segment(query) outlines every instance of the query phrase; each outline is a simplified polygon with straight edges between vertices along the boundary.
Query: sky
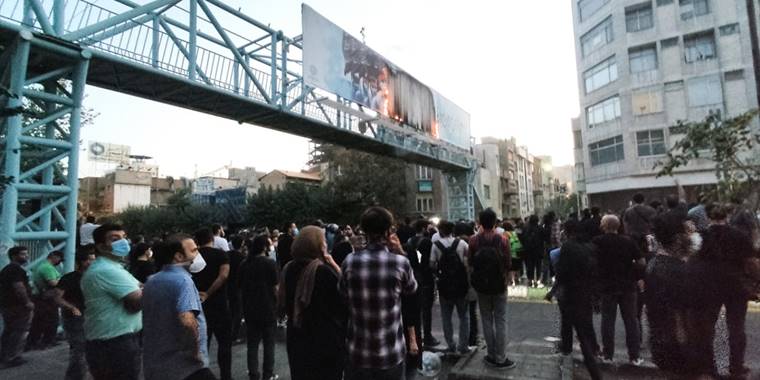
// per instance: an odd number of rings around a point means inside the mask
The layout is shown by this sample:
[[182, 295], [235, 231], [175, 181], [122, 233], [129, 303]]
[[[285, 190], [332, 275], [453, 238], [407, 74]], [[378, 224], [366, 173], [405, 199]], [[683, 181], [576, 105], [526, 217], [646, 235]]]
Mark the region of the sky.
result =
[[[571, 164], [574, 159], [570, 118], [578, 116], [579, 106], [571, 7], [571, 1], [561, 0], [523, 1], [459, 0], [386, 0], [382, 2], [358, 0], [311, 0], [306, 3], [358, 39], [361, 28], [365, 28], [366, 44], [389, 60], [456, 103], [471, 114], [472, 135], [478, 138], [488, 136], [503, 138], [514, 137], [534, 155], [551, 155], [555, 165]], [[88, 86], [85, 104], [100, 114], [93, 124], [82, 129], [82, 141], [97, 141], [130, 145], [132, 153], [154, 157], [151, 163], [159, 165], [161, 175], [182, 176], [207, 175], [226, 165], [237, 167], [253, 166], [263, 173], [274, 169], [302, 170], [308, 160], [309, 146], [307, 139], [138, 98]], [[229, 4], [257, 20], [292, 37], [301, 34], [301, 0], [224, 0]], [[80, 164], [80, 176], [98, 175], [113, 166], [88, 161], [85, 157]]]

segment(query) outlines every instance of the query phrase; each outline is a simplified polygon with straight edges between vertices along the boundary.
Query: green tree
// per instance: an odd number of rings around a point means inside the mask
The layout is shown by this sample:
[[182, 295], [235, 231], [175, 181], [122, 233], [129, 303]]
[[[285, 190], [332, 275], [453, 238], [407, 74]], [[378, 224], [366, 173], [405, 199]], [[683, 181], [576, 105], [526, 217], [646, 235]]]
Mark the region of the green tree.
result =
[[560, 195], [551, 200], [549, 206], [546, 210], [546, 212], [553, 211], [556, 215], [564, 220], [569, 214], [578, 211], [578, 193], [573, 193], [568, 195]]
[[712, 113], [703, 120], [696, 122], [686, 122], [680, 121], [673, 128], [684, 134], [667, 153], [666, 158], [656, 164], [655, 169], [659, 168], [658, 176], [672, 176], [679, 169], [700, 158], [711, 160], [715, 165], [715, 173], [718, 183], [711, 195], [714, 200], [725, 201], [736, 199], [748, 200], [756, 209], [760, 203], [760, 158], [756, 149], [760, 143], [760, 135], [752, 123], [758, 115], [758, 110], [752, 110], [738, 116], [724, 120], [716, 113]]
[[310, 223], [317, 219], [333, 220], [330, 209], [333, 205], [330, 199], [329, 188], [318, 186], [313, 186], [297, 183], [288, 183], [282, 189], [274, 190], [270, 187], [265, 187], [259, 190], [258, 194], [251, 196], [248, 201], [248, 224], [258, 226], [265, 226], [275, 228], [279, 228], [286, 223], [294, 222], [300, 225]]

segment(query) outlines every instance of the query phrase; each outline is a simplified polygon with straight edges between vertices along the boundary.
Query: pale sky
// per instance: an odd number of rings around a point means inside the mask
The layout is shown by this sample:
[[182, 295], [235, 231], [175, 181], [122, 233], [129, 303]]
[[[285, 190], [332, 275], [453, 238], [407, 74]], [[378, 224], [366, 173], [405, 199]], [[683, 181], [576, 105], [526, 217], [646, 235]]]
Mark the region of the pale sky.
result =
[[[312, 0], [306, 3], [358, 39], [361, 28], [366, 27], [366, 43], [388, 59], [456, 103], [471, 114], [472, 136], [515, 137], [535, 155], [552, 155], [555, 165], [572, 164], [573, 156], [570, 121], [579, 111], [571, 7], [571, 0], [481, 0], [455, 1], [389, 0], [371, 2], [362, 0]], [[230, 163], [235, 167], [254, 166], [261, 172], [276, 169], [301, 170], [308, 159], [308, 140], [251, 125], [240, 125], [236, 122], [88, 86], [86, 104], [100, 113], [94, 125], [82, 129], [82, 139], [130, 145], [133, 153], [155, 157], [151, 162], [160, 166], [160, 175], [193, 177], [197, 164], [198, 174], [205, 174]], [[248, 15], [292, 37], [301, 33], [301, 0], [224, 0]], [[89, 162], [84, 156], [80, 166], [80, 176], [101, 174], [109, 166]]]

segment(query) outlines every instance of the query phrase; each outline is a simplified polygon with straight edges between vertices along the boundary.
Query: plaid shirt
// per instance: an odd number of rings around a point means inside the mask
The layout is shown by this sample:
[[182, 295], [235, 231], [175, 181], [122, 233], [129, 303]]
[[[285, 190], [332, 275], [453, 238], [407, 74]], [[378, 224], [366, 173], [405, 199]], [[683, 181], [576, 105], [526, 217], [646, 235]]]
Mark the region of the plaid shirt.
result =
[[365, 249], [348, 256], [342, 266], [342, 274], [338, 287], [341, 294], [347, 298], [350, 314], [348, 340], [349, 360], [351, 364], [359, 368], [387, 369], [396, 366], [404, 360], [406, 353], [406, 346], [403, 333], [401, 311], [401, 295], [416, 292], [417, 286], [409, 260], [404, 256], [390, 253], [385, 246], [371, 245]]

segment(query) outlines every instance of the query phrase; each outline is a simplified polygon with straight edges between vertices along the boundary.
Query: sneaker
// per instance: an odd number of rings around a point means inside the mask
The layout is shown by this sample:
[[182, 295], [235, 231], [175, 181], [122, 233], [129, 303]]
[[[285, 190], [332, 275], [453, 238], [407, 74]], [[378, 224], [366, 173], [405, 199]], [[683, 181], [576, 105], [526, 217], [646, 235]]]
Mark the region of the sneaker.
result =
[[435, 347], [440, 345], [441, 343], [440, 341], [433, 337], [430, 337], [424, 341], [423, 345], [427, 347]]
[[639, 358], [635, 358], [637, 359], [631, 359], [630, 362], [631, 365], [638, 367], [642, 366], [644, 362], [643, 359]]
[[459, 350], [458, 351], [459, 354], [461, 355], [465, 355], [470, 353], [474, 350], [470, 349], [472, 348], [466, 347]]
[[487, 355], [483, 358], [484, 363], [490, 366], [496, 366], [499, 364], [497, 363]]
[[614, 364], [614, 360], [611, 358], [607, 357], [603, 357], [601, 361], [602, 361], [603, 364], [611, 365]]
[[495, 364], [495, 368], [500, 369], [506, 370], [516, 368], [517, 364], [507, 358], [501, 363]]
[[273, 375], [269, 377], [265, 380], [278, 380], [279, 378], [279, 376], [277, 375]]

